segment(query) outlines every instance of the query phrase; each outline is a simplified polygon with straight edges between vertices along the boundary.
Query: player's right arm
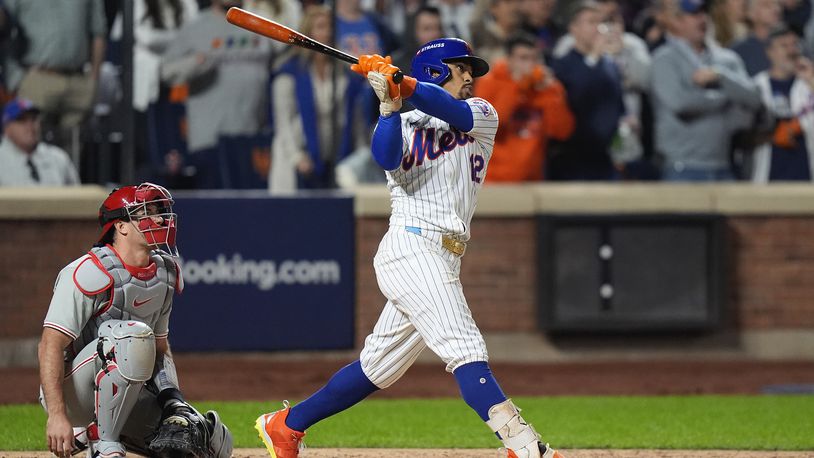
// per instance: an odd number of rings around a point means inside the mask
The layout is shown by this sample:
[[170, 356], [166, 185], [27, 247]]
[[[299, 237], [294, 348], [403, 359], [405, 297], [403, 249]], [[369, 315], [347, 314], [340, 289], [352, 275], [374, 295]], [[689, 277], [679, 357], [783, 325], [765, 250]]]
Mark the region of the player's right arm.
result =
[[383, 169], [389, 171], [394, 170], [400, 166], [403, 155], [403, 146], [401, 126], [401, 117], [399, 113], [395, 113], [387, 117], [380, 117], [374, 131], [371, 148], [374, 158]]
[[373, 135], [371, 148], [374, 159], [384, 169], [390, 171], [399, 167], [404, 153], [400, 114], [401, 102], [400, 90], [397, 85], [392, 89], [386, 75], [378, 72], [369, 72], [366, 77], [380, 102], [380, 116]]
[[64, 375], [64, 350], [73, 340], [65, 334], [52, 328], [44, 327], [41, 340], [38, 349], [38, 354], [41, 384], [48, 414], [46, 428], [46, 433], [49, 450], [57, 456], [69, 456], [73, 448], [74, 437], [72, 426], [67, 416], [62, 390]]
[[[40, 379], [48, 415], [46, 428], [49, 450], [59, 456], [68, 456], [72, 450], [74, 437], [72, 427], [66, 413], [63, 392], [63, 386], [65, 362], [65, 349], [80, 335], [81, 331], [94, 312], [94, 302], [91, 293], [102, 291], [109, 285], [108, 281], [94, 265], [87, 255], [63, 268], [58, 276], [54, 289], [54, 293], [43, 324], [43, 332], [38, 351], [38, 356], [40, 367]], [[86, 288], [84, 292], [79, 287], [80, 282]], [[98, 275], [93, 276], [94, 268]]]

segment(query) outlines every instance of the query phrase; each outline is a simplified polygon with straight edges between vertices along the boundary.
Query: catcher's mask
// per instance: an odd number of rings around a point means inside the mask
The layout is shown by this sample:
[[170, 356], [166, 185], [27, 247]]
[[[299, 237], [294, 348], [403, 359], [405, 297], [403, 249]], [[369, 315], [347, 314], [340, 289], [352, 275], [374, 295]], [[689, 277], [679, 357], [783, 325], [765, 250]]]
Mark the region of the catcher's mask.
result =
[[115, 189], [105, 200], [99, 210], [99, 222], [102, 228], [100, 242], [111, 229], [116, 221], [127, 221], [134, 222], [136, 227], [144, 236], [148, 244], [153, 248], [162, 250], [173, 256], [178, 256], [178, 251], [176, 247], [176, 229], [177, 214], [173, 212], [172, 206], [174, 202], [170, 193], [166, 188], [152, 183], [143, 183], [137, 186], [127, 186]]

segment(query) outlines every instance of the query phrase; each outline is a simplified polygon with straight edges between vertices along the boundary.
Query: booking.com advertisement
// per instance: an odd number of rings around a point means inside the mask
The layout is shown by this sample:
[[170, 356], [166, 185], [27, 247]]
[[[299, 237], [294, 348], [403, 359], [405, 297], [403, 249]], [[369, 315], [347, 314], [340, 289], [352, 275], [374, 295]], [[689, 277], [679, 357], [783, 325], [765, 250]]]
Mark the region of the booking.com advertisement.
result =
[[266, 196], [244, 197], [230, 195], [214, 197], [204, 194], [176, 196], [175, 208], [179, 219], [178, 240], [185, 286], [183, 293], [175, 297], [170, 330], [173, 349], [187, 351], [245, 351], [343, 349], [352, 348], [354, 325], [355, 248], [353, 202], [351, 197], [270, 198]]

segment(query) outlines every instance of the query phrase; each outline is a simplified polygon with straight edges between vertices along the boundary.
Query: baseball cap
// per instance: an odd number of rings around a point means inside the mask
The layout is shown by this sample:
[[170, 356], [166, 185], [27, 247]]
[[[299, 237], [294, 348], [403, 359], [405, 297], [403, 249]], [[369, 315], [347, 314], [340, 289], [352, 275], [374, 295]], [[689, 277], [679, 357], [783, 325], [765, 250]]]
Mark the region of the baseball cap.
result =
[[17, 120], [23, 115], [30, 112], [40, 113], [40, 109], [29, 100], [24, 98], [16, 98], [9, 101], [5, 106], [3, 110], [2, 122], [3, 126], [7, 125], [9, 122]]
[[689, 14], [694, 14], [699, 12], [704, 9], [705, 5], [703, 0], [679, 0], [679, 6], [682, 12]]

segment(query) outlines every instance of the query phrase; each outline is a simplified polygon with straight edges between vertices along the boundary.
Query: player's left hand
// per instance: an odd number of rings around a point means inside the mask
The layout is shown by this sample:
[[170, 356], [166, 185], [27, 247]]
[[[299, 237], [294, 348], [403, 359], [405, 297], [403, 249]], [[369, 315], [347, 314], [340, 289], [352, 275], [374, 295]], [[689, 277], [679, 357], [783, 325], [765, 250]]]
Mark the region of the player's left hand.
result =
[[[399, 86], [393, 84], [391, 78], [379, 72], [372, 71], [367, 73], [367, 78], [370, 84], [380, 101], [380, 113], [382, 117], [386, 117], [395, 112], [397, 112], [401, 109], [402, 103]], [[395, 98], [393, 95], [395, 87]]]

